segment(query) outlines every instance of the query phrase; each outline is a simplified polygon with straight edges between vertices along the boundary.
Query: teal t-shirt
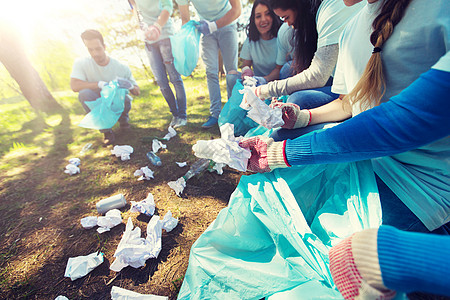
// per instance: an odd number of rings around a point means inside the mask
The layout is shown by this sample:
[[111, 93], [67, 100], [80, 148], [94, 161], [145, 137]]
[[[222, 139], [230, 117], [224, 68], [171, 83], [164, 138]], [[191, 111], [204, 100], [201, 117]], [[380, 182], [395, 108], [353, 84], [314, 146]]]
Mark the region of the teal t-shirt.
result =
[[132, 75], [131, 71], [129, 67], [110, 57], [110, 62], [105, 66], [100, 66], [96, 63], [92, 57], [86, 57], [84, 58], [80, 58], [75, 61], [71, 75], [71, 78], [79, 79], [84, 81], [91, 82], [105, 81], [108, 82], [113, 80], [119, 77], [130, 80], [134, 85], [138, 85]]
[[270, 40], [266, 40], [260, 39], [257, 41], [251, 41], [247, 38], [244, 42], [240, 53], [240, 57], [245, 60], [251, 60], [252, 62], [254, 74], [257, 76], [265, 76], [269, 74], [276, 66], [277, 50], [277, 38], [273, 38]]
[[215, 21], [221, 18], [231, 9], [231, 5], [228, 0], [176, 0], [178, 5], [187, 5], [192, 2], [200, 17], [208, 21]]
[[[450, 48], [450, 4], [448, 0], [435, 0], [431, 6], [429, 0], [413, 0], [408, 7], [403, 18], [395, 27], [393, 33], [383, 46], [382, 54], [383, 68], [386, 79], [386, 91], [383, 101], [398, 94], [415, 80], [423, 73], [434, 67], [441, 70], [450, 71], [450, 67], [447, 62]], [[450, 138], [448, 137], [417, 149], [396, 155], [373, 160], [374, 169], [378, 175], [389, 187], [424, 224], [428, 229], [432, 230], [450, 221], [450, 217], [445, 209], [449, 206], [450, 192], [449, 184], [450, 178]], [[427, 22], [418, 22], [418, 20], [427, 20]]]
[[[159, 16], [163, 10], [167, 10], [171, 16], [173, 9], [173, 4], [171, 0], [161, 0], [157, 1], [153, 0], [135, 0], [138, 9], [143, 19], [142, 21], [149, 25], [151, 25], [156, 22]], [[153, 43], [165, 39], [174, 34], [173, 27], [173, 23], [172, 18], [169, 17], [167, 23], [162, 27], [161, 34], [158, 40], [149, 42], [146, 43]]]
[[288, 61], [292, 60], [293, 58], [294, 47], [293, 45], [294, 33], [294, 29], [286, 23], [283, 23], [278, 31], [277, 42], [277, 53], [276, 64], [282, 66]]

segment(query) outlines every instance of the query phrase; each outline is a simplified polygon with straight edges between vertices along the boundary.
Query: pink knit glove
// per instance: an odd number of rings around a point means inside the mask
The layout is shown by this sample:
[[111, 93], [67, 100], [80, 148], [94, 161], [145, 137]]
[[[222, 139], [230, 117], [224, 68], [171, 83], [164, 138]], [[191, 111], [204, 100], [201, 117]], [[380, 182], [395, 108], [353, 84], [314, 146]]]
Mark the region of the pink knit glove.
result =
[[290, 166], [287, 162], [285, 155], [285, 141], [281, 142], [276, 142], [271, 138], [266, 137], [262, 136], [254, 136], [256, 137], [244, 138], [238, 143], [241, 147], [249, 149], [251, 152], [251, 156], [248, 162], [247, 169], [251, 171], [260, 173], [269, 172], [276, 168], [285, 168]]
[[[368, 265], [371, 271], [379, 268], [377, 257], [376, 245], [374, 251], [366, 251], [366, 243], [361, 243], [361, 240], [358, 236], [359, 240], [358, 245], [352, 245], [354, 241], [355, 235], [364, 234], [364, 231], [355, 234], [342, 241], [337, 245], [331, 248], [329, 253], [330, 269], [333, 280], [342, 296], [346, 299], [384, 300], [389, 300], [394, 298], [396, 294], [395, 291], [386, 289], [382, 290], [376, 288], [370, 285], [362, 276], [355, 260], [355, 252], [359, 251], [358, 255], [362, 256], [362, 259], [358, 260], [364, 263], [360, 268], [367, 268]], [[376, 264], [369, 264], [375, 260], [373, 260], [373, 256], [376, 256]], [[379, 276], [378, 281], [382, 281], [380, 272], [377, 276]], [[367, 260], [365, 258], [369, 256]]]
[[241, 71], [242, 71], [241, 74], [241, 79], [244, 80], [244, 76], [252, 76], [250, 77], [254, 76], [254, 74], [252, 70], [249, 66], [245, 66]]
[[293, 103], [274, 102], [269, 106], [273, 108], [278, 107], [282, 109], [282, 118], [285, 123], [281, 128], [290, 129], [301, 128], [305, 127], [309, 125], [311, 120], [311, 114], [309, 110], [301, 110], [299, 106]]
[[155, 41], [160, 37], [161, 31], [161, 26], [158, 25], [160, 24], [155, 23], [154, 25], [148, 26], [148, 27], [145, 32], [145, 36], [148, 41]]

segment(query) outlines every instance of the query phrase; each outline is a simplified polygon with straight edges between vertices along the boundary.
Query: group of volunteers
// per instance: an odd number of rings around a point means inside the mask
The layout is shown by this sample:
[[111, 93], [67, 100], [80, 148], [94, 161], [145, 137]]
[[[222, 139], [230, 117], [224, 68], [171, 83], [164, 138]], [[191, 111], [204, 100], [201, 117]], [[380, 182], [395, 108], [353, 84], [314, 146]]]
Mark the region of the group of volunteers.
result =
[[[241, 0], [191, 0], [201, 20], [197, 28], [201, 33], [202, 59], [206, 66], [207, 85], [211, 102], [209, 118], [202, 127], [208, 128], [217, 125], [222, 103], [218, 74], [220, 49], [226, 72], [228, 98], [237, 79], [249, 84], [260, 99], [273, 99], [271, 106], [281, 108], [284, 124], [267, 136], [244, 137], [239, 145], [252, 151], [247, 170], [258, 172], [267, 172], [296, 165], [329, 164], [370, 160], [374, 171], [382, 210], [382, 225], [379, 229], [358, 232], [330, 249], [330, 269], [337, 287], [345, 298], [392, 299], [395, 290], [410, 292], [416, 291], [450, 296], [448, 265], [450, 222], [450, 138], [450, 1], [443, 0], [254, 0], [246, 37], [239, 55], [242, 60], [241, 72], [238, 68], [238, 45], [236, 21], [241, 12]], [[186, 95], [181, 77], [174, 67], [169, 36], [174, 34], [171, 17], [173, 5], [171, 0], [128, 0], [136, 10], [146, 37], [146, 47], [152, 71], [173, 116], [171, 127], [186, 126]], [[98, 99], [100, 87], [117, 76], [129, 79], [134, 85], [129, 92], [139, 96], [139, 90], [128, 68], [106, 55], [103, 40], [98, 32], [91, 30], [83, 33], [82, 38], [92, 58], [76, 61], [71, 78], [71, 85], [86, 109], [84, 102]], [[177, 0], [183, 24], [190, 19], [189, 0]], [[125, 99], [126, 107], [119, 121], [121, 126], [128, 126], [129, 99]], [[113, 139], [112, 130], [106, 130], [105, 139]], [[281, 96], [287, 96], [286, 103], [275, 99]], [[169, 81], [174, 85], [175, 95], [169, 85]], [[408, 276], [403, 276], [406, 263]], [[421, 266], [427, 265], [427, 273]]]

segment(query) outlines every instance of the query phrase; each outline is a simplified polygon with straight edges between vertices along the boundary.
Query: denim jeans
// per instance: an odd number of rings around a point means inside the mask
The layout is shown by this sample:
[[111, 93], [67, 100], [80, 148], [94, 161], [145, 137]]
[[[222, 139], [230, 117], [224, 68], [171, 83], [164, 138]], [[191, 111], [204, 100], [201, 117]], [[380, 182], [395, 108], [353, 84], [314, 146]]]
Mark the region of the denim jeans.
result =
[[[170, 39], [169, 38], [150, 44], [146, 44], [146, 50], [149, 60], [151, 69], [162, 94], [166, 101], [173, 116], [185, 119], [187, 118], [186, 109], [186, 94], [183, 82], [181, 76], [175, 68]], [[170, 86], [169, 86], [168, 76], [175, 89], [176, 95], [176, 99]]]
[[[89, 107], [84, 103], [87, 101], [94, 101], [99, 98], [101, 97], [100, 92], [102, 90], [98, 89], [94, 90], [90, 89], [84, 89], [80, 91], [78, 95], [78, 99], [82, 105], [82, 106], [86, 112], [87, 113], [91, 112], [90, 111]], [[129, 119], [129, 115], [128, 115], [131, 108], [131, 100], [132, 98], [128, 95], [125, 96], [124, 105], [124, 110], [121, 115], [119, 119], [119, 124], [124, 124], [128, 123]], [[111, 132], [113, 130], [109, 129], [103, 129], [99, 131], [103, 133], [107, 132]]]
[[296, 74], [295, 73], [291, 68], [292, 62], [292, 60], [285, 63], [280, 70], [280, 72], [279, 79], [282, 80], [292, 76]]
[[331, 86], [326, 86], [319, 88], [315, 89], [305, 90], [298, 91], [293, 93], [288, 97], [287, 102], [292, 103], [299, 105], [301, 109], [310, 109], [322, 106], [338, 98], [340, 96], [331, 92]]
[[237, 74], [228, 74], [226, 75], [227, 93], [228, 99], [231, 97], [232, 91], [238, 79], [241, 79], [242, 72], [238, 72]]
[[211, 105], [210, 103], [210, 113], [213, 117], [218, 118], [221, 110], [221, 94], [218, 75], [219, 69], [218, 56], [219, 50], [221, 51], [226, 73], [228, 73], [233, 70], [237, 71], [238, 51], [237, 26], [235, 22], [219, 29], [211, 34], [202, 36], [201, 42], [202, 50], [202, 59], [206, 66], [207, 83]]

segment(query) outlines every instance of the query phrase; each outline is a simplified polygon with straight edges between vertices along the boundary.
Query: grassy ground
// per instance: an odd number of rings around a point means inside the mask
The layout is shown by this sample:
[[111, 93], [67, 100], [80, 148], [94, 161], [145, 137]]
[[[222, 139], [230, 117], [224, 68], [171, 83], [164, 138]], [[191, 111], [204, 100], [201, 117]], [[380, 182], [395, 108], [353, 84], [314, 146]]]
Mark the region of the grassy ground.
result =
[[[52, 115], [37, 115], [23, 98], [2, 99], [0, 105], [0, 298], [17, 299], [53, 299], [60, 294], [72, 299], [109, 299], [111, 287], [115, 285], [138, 292], [165, 295], [175, 299], [187, 267], [189, 251], [192, 244], [214, 219], [219, 211], [225, 206], [241, 175], [233, 170], [227, 168], [222, 176], [207, 172], [200, 177], [189, 180], [183, 197], [177, 197], [166, 182], [177, 179], [185, 173], [189, 167], [179, 168], [174, 161], [193, 163], [196, 159], [192, 153], [191, 147], [197, 140], [219, 138], [219, 129], [202, 130], [201, 125], [209, 114], [209, 101], [204, 74], [198, 74], [193, 78], [187, 78], [185, 82], [188, 99], [188, 125], [178, 131], [178, 135], [167, 143], [167, 150], [158, 153], [164, 164], [160, 167], [151, 166], [144, 154], [152, 148], [150, 143], [141, 142], [141, 136], [165, 136], [171, 117], [169, 110], [156, 85], [148, 82], [141, 82], [142, 95], [135, 99], [130, 113], [132, 128], [122, 132], [115, 127], [116, 143], [120, 145], [130, 145], [135, 149], [130, 161], [123, 161], [110, 154], [111, 147], [102, 147], [102, 136], [98, 131], [81, 128], [76, 125], [85, 114], [76, 98], [76, 94], [69, 91], [54, 94], [60, 104], [64, 105], [65, 113]], [[95, 229], [84, 230], [78, 221], [85, 216], [96, 215], [95, 203], [103, 198], [123, 192], [128, 202], [144, 200], [150, 191], [154, 196], [158, 215], [163, 216], [169, 209], [179, 220], [179, 225], [170, 233], [164, 232], [162, 250], [158, 258], [148, 260], [146, 265], [140, 269], [126, 268], [119, 273], [108, 270], [113, 260], [113, 255], [126, 225], [122, 224], [99, 236]], [[105, 253], [105, 262], [85, 277], [72, 282], [64, 273], [68, 258], [91, 253], [98, 250]], [[129, 217], [145, 232], [149, 217], [129, 212], [129, 205], [121, 211], [124, 224]], [[81, 174], [70, 176], [62, 172], [71, 157], [79, 157], [81, 161]], [[155, 172], [155, 179], [148, 181], [138, 181], [133, 175], [134, 171], [147, 165]], [[80, 150], [88, 142], [94, 143], [92, 149], [81, 156]]]

